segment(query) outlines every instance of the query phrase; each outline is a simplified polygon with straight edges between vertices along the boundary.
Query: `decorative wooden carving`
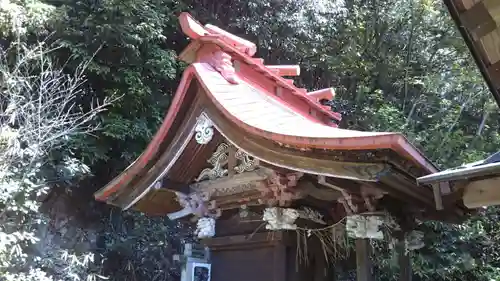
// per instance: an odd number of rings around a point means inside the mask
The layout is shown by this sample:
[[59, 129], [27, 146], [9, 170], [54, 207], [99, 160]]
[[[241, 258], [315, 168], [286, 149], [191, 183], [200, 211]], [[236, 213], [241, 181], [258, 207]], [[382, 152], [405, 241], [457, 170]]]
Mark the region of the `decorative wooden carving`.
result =
[[220, 51], [216, 51], [210, 55], [204, 57], [201, 61], [206, 63], [210, 65], [214, 70], [218, 72], [223, 76], [225, 80], [232, 84], [240, 84], [236, 78], [235, 70], [231, 60], [232, 59], [230, 55], [224, 52], [219, 50]]
[[382, 240], [384, 237], [382, 230], [384, 223], [384, 217], [380, 216], [375, 216], [353, 215], [348, 215], [346, 222], [346, 229], [348, 236], [353, 238], [360, 239], [375, 239]]
[[209, 201], [210, 197], [205, 193], [200, 192], [194, 193], [188, 195], [177, 193], [179, 203], [187, 210], [197, 218], [204, 217], [216, 217], [220, 216], [220, 210], [217, 209], [214, 201]]
[[196, 140], [198, 144], [206, 144], [212, 140], [214, 133], [213, 124], [207, 114], [203, 112], [197, 119], [197, 122], [195, 126], [195, 140]]
[[258, 164], [258, 160], [251, 157], [240, 149], [239, 148], [236, 152], [235, 156], [236, 160], [239, 160], [239, 164], [234, 167], [234, 170], [238, 173], [248, 172], [254, 170]]
[[[208, 161], [212, 166], [212, 168], [207, 168], [202, 170], [200, 174], [195, 181], [199, 182], [203, 180], [213, 180], [217, 178], [223, 177], [228, 175], [228, 164], [230, 155], [230, 145], [225, 143], [221, 143]], [[233, 169], [236, 173], [241, 174], [241, 173], [255, 170], [258, 164], [257, 160], [252, 158], [241, 150], [237, 150], [234, 156], [236, 159], [236, 164]]]
[[361, 195], [363, 199], [365, 206], [368, 211], [372, 212], [376, 211], [376, 204], [377, 200], [378, 200], [384, 196], [384, 192], [376, 187], [372, 186], [363, 185], [362, 187], [361, 185]]
[[341, 166], [347, 171], [349, 171], [356, 175], [358, 175], [361, 177], [375, 181], [382, 175], [388, 172], [388, 168], [384, 166], [379, 164], [371, 164], [357, 165], [345, 164]]
[[266, 223], [266, 229], [271, 230], [294, 230], [298, 227], [295, 223], [299, 216], [297, 210], [289, 208], [284, 208], [272, 207], [270, 208], [266, 208], [263, 213], [263, 219]]
[[260, 183], [267, 179], [268, 175], [264, 169], [259, 169], [251, 172], [246, 172], [232, 176], [198, 182], [191, 185], [191, 190], [194, 192], [204, 192], [213, 198], [213, 197], [217, 197], [231, 195], [245, 192], [254, 189], [258, 183]]
[[267, 222], [266, 229], [273, 230], [293, 230], [298, 228], [295, 222], [299, 218], [312, 221], [316, 223], [326, 225], [326, 223], [318, 212], [312, 209], [308, 208], [298, 209], [288, 208], [272, 207], [264, 209], [262, 217], [263, 221]]
[[260, 199], [260, 203], [269, 205], [270, 206], [288, 206], [292, 201], [303, 197], [304, 195], [298, 189], [294, 189], [297, 185], [298, 181], [303, 174], [301, 173], [292, 173], [284, 174], [276, 172], [271, 176], [267, 179], [267, 184], [260, 187], [263, 197], [263, 199]]
[[223, 168], [227, 165], [228, 159], [228, 152], [229, 144], [223, 143], [218, 146], [216, 150], [212, 155], [207, 162], [212, 165], [212, 168], [207, 168], [202, 170], [200, 174], [195, 181], [197, 182], [208, 179], [211, 180], [222, 177], [227, 175], [227, 169]]
[[199, 239], [207, 238], [215, 236], [215, 219], [211, 217], [201, 217], [197, 222], [195, 233]]
[[350, 194], [344, 189], [335, 185], [328, 183], [325, 176], [318, 176], [318, 183], [325, 186], [333, 189], [339, 191], [342, 195], [342, 197], [337, 200], [338, 202], [342, 204], [347, 214], [350, 215], [357, 213], [358, 209], [358, 208], [352, 201], [352, 195]]

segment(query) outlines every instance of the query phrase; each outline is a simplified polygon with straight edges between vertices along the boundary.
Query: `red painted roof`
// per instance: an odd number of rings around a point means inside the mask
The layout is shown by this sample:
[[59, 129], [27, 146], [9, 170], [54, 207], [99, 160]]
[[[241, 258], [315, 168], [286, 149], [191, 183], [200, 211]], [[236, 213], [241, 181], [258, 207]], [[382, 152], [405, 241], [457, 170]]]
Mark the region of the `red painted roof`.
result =
[[361, 137], [383, 135], [388, 133], [379, 133], [345, 130], [329, 126], [311, 116], [301, 114], [294, 110], [294, 108], [278, 97], [272, 95], [264, 90], [258, 88], [249, 82], [241, 80], [239, 84], [232, 84], [227, 82], [218, 72], [213, 70], [211, 66], [203, 63], [195, 63], [191, 65], [195, 70], [198, 77], [207, 92], [219, 108], [225, 112], [235, 120], [252, 131], [292, 137], [317, 138], [317, 139], [326, 138]]
[[[198, 51], [198, 48], [204, 44], [214, 44], [218, 46], [225, 52], [231, 55], [233, 60], [237, 60], [243, 62], [262, 76], [275, 82], [274, 86], [281, 87], [287, 90], [294, 100], [284, 100], [285, 103], [293, 103], [291, 104], [303, 103], [318, 111], [318, 113], [334, 120], [340, 121], [342, 116], [338, 113], [332, 112], [329, 106], [324, 106], [319, 103], [320, 99], [333, 99], [333, 90], [326, 91], [322, 90], [320, 96], [318, 91], [307, 94], [307, 90], [294, 86], [292, 80], [283, 78], [279, 75], [288, 76], [294, 76], [291, 69], [295, 68], [298, 69], [298, 66], [267, 66], [263, 64], [263, 59], [251, 57], [256, 53], [255, 44], [215, 27], [211, 25], [207, 25], [203, 26], [195, 20], [187, 13], [181, 13], [180, 19], [182, 30], [192, 39], [196, 39], [178, 56], [189, 63], [195, 62], [186, 58], [189, 53]], [[335, 123], [330, 123], [331, 126], [336, 126]], [[285, 70], [280, 71], [280, 68]]]
[[320, 120], [299, 113], [280, 99], [243, 80], [237, 85], [228, 82], [208, 65], [203, 63], [195, 63], [190, 66], [214, 103], [227, 117], [249, 132], [290, 146], [339, 150], [363, 150], [388, 148], [394, 150], [415, 162], [430, 172], [437, 170], [419, 151], [410, 144], [402, 134], [389, 132], [367, 132], [337, 128], [324, 123]]
[[[334, 93], [331, 88], [314, 92], [308, 94], [306, 90], [295, 87], [291, 81], [284, 78], [279, 75], [298, 75], [297, 66], [275, 67], [266, 67], [261, 59], [252, 57], [256, 51], [255, 44], [212, 26], [202, 26], [186, 13], [180, 15], [181, 26], [184, 32], [194, 40], [179, 57], [191, 64], [185, 71], [164, 122], [142, 155], [128, 168], [105, 187], [95, 194], [96, 199], [106, 201], [108, 197], [130, 182], [148, 163], [155, 154], [159, 152], [160, 144], [169, 132], [173, 121], [185, 99], [188, 87], [192, 79], [198, 80], [212, 102], [224, 116], [249, 133], [292, 147], [303, 148], [314, 148], [336, 150], [367, 150], [390, 149], [429, 172], [438, 171], [428, 160], [399, 133], [373, 132], [364, 132], [337, 128], [333, 120], [340, 120], [340, 114], [332, 112], [328, 108], [321, 105], [318, 100], [322, 98], [333, 98]], [[235, 72], [223, 57], [218, 58], [224, 62], [216, 66], [199, 54], [206, 52], [213, 54], [218, 51], [226, 52], [237, 64]], [[217, 46], [207, 50], [203, 50], [207, 46]]]

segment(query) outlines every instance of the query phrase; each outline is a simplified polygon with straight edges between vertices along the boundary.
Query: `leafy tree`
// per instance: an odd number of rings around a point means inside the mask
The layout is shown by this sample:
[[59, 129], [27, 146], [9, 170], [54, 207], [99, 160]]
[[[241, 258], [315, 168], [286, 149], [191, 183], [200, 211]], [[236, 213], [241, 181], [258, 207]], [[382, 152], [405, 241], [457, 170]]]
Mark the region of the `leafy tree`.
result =
[[[177, 14], [184, 7], [176, 1], [166, 0], [161, 1], [145, 0], [115, 1], [111, 0], [97, 1], [80, 1], [52, 0], [48, 2], [56, 7], [57, 16], [50, 28], [55, 32], [51, 37], [53, 46], [61, 47], [57, 57], [61, 61], [67, 62], [64, 67], [71, 71], [78, 67], [78, 60], [91, 61], [86, 72], [91, 93], [86, 98], [103, 98], [115, 95], [122, 97], [106, 114], [100, 116], [103, 129], [94, 137], [88, 137], [80, 142], [81, 154], [88, 164], [98, 165], [100, 174], [106, 179], [120, 171], [136, 158], [152, 137], [163, 118], [170, 101], [170, 97], [177, 87], [176, 81], [182, 70], [175, 54], [182, 48], [184, 38], [179, 36], [177, 21]], [[82, 104], [88, 103], [82, 99]]]
[[[0, 0], [0, 42], [1, 46], [38, 46], [38, 42], [44, 42], [55, 50], [35, 52], [45, 59], [30, 66], [29, 70], [40, 76], [44, 69], [60, 75], [63, 91], [78, 81], [74, 98], [68, 101], [85, 122], [70, 133], [81, 133], [100, 125], [100, 129], [90, 134], [66, 134], [69, 128], [46, 125], [60, 133], [43, 147], [31, 144], [45, 141], [37, 139], [36, 119], [12, 117], [13, 109], [24, 108], [21, 90], [2, 99], [1, 153], [10, 153], [17, 142], [17, 152], [39, 151], [34, 160], [17, 155], [4, 163], [6, 189], [0, 192], [0, 211], [9, 208], [9, 218], [26, 210], [28, 218], [38, 219], [37, 204], [31, 195], [40, 186], [61, 186], [83, 201], [86, 212], [100, 228], [94, 267], [87, 261], [86, 266], [73, 267], [73, 277], [86, 278], [92, 272], [105, 275], [114, 280], [169, 280], [176, 272], [169, 258], [174, 246], [184, 237], [183, 226], [161, 219], [147, 218], [139, 214], [114, 212], [112, 208], [95, 203], [91, 195], [138, 156], [161, 123], [184, 66], [174, 56], [187, 44], [177, 25], [177, 14], [187, 9], [203, 22], [212, 22], [258, 44], [258, 55], [270, 63], [298, 63], [303, 71], [296, 84], [313, 89], [334, 87], [338, 94], [331, 106], [344, 113], [343, 127], [363, 130], [402, 131], [436, 163], [445, 168], [480, 159], [497, 150], [500, 143], [498, 111], [465, 45], [440, 0], [366, 0], [278, 1], [136, 0], [71, 1], [67, 0]], [[461, 225], [453, 226], [430, 222], [421, 226], [426, 232], [426, 247], [413, 255], [415, 280], [486, 280], [499, 278], [497, 248], [498, 208], [490, 208]], [[9, 240], [0, 237], [0, 273], [7, 272], [13, 276], [43, 267], [43, 271], [63, 266], [67, 262], [55, 253], [40, 263], [30, 253], [29, 260], [12, 260], [4, 241], [14, 241], [12, 229], [0, 228]], [[377, 271], [381, 280], [394, 280], [397, 267], [391, 252], [384, 248], [378, 254]], [[121, 96], [109, 109], [96, 115], [92, 108], [96, 100], [101, 101]], [[23, 56], [5, 56], [3, 64], [10, 72]], [[29, 160], [35, 167], [31, 174], [10, 163]], [[74, 176], [90, 173], [94, 175], [75, 184]], [[64, 250], [55, 245], [46, 245], [46, 252], [54, 253]], [[74, 75], [84, 70], [86, 80], [77, 80]], [[46, 102], [60, 103], [54, 96], [47, 96]], [[67, 252], [66, 258], [74, 254], [82, 258], [82, 253]], [[27, 105], [38, 97], [29, 95]], [[23, 177], [28, 177], [33, 183], [22, 182]], [[22, 129], [28, 140], [20, 139]], [[28, 116], [32, 111], [16, 111]], [[34, 233], [27, 222], [27, 233]], [[29, 83], [40, 84], [34, 77]], [[29, 54], [32, 47], [19, 54]], [[78, 167], [69, 172], [64, 167]], [[54, 276], [64, 276], [55, 270]], [[15, 106], [7, 107], [15, 99]], [[88, 63], [82, 68], [81, 61]]]
[[[81, 86], [85, 79], [82, 73], [85, 65], [82, 65], [77, 73], [70, 75], [63, 73], [61, 69], [55, 68], [44, 45], [30, 46], [14, 44], [10, 49], [0, 49], [0, 107], [2, 111], [0, 117], [0, 156], [2, 160], [0, 164], [0, 280], [51, 280], [42, 269], [48, 257], [69, 268], [73, 267], [77, 273], [80, 269], [60, 255], [46, 256], [50, 253], [36, 254], [35, 250], [40, 242], [39, 229], [47, 223], [47, 218], [39, 212], [39, 199], [49, 192], [51, 182], [63, 182], [88, 174], [89, 170], [87, 166], [73, 156], [67, 140], [77, 135], [91, 133], [96, 128], [89, 122], [109, 104], [107, 100], [83, 112], [77, 105], [76, 100], [85, 94]], [[68, 281], [70, 276], [65, 274], [58, 277]], [[72, 256], [77, 260], [84, 257]]]

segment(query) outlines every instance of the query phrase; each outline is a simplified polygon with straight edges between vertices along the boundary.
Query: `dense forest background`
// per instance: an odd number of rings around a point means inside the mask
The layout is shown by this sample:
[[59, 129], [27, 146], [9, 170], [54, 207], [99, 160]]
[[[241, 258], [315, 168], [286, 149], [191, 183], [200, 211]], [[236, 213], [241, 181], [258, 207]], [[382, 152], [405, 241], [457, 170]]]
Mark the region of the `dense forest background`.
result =
[[[0, 0], [0, 280], [120, 280], [177, 280], [179, 272], [171, 257], [183, 242], [191, 239], [189, 227], [160, 218], [148, 218], [133, 212], [122, 212], [94, 201], [92, 194], [131, 163], [143, 150], [163, 119], [184, 67], [175, 56], [188, 43], [177, 24], [177, 15], [182, 11], [188, 11], [201, 21], [215, 24], [256, 43], [259, 48], [258, 55], [271, 64], [300, 64], [302, 73], [297, 83], [311, 90], [334, 86], [338, 95], [331, 106], [345, 115], [341, 127], [360, 130], [401, 131], [443, 169], [480, 159], [500, 149], [499, 112], [463, 41], [440, 0], [219, 0]], [[500, 280], [500, 211], [495, 208], [485, 209], [462, 225], [453, 226], [437, 223], [426, 223], [426, 246], [413, 254], [414, 280]], [[383, 247], [375, 253], [378, 280], [396, 280], [397, 264], [391, 251]], [[347, 278], [352, 275], [348, 266], [339, 270]]]

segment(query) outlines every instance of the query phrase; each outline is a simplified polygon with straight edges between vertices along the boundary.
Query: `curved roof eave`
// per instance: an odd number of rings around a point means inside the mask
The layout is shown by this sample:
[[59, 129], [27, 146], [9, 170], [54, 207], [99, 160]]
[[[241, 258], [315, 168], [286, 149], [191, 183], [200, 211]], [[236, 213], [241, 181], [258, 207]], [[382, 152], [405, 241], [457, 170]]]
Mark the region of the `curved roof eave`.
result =
[[[202, 86], [218, 109], [228, 118], [250, 133], [286, 145], [301, 148], [313, 148], [335, 150], [364, 150], [391, 149], [431, 173], [439, 171], [434, 165], [400, 133], [376, 132], [366, 132], [336, 128], [313, 121], [287, 108], [267, 94], [262, 93], [244, 81], [237, 84], [230, 84], [208, 65], [203, 63], [196, 63], [191, 66], [196, 69], [195, 73]], [[240, 96], [245, 94], [245, 98], [234, 98], [235, 94]]]
[[[161, 126], [141, 156], [119, 175], [103, 188], [94, 194], [96, 200], [105, 201], [122, 187], [131, 182], [133, 178], [141, 172], [151, 160], [152, 156], [159, 152], [159, 145], [167, 135], [177, 133], [169, 131], [173, 121], [185, 99], [188, 87], [195, 76], [212, 102], [223, 115], [249, 133], [288, 146], [300, 148], [313, 148], [331, 150], [364, 150], [391, 149], [420, 166], [431, 173], [438, 171], [421, 153], [408, 142], [404, 136], [398, 133], [374, 132], [366, 132], [342, 129], [336, 128], [310, 120], [286, 107], [281, 103], [272, 100], [268, 94], [263, 94], [244, 81], [232, 85], [206, 63], [195, 63], [187, 67], [183, 74], [181, 81], [167, 114]], [[238, 111], [238, 106], [246, 106], [246, 111]], [[245, 98], [231, 98], [235, 95], [245, 95]], [[247, 106], [254, 101], [254, 111]]]
[[160, 127], [142, 154], [130, 165], [121, 173], [110, 182], [106, 186], [94, 193], [95, 198], [100, 201], [105, 201], [122, 186], [130, 182], [135, 176], [141, 172], [151, 159], [153, 155], [159, 152], [160, 145], [167, 135], [169, 133], [176, 133], [174, 132], [169, 132], [174, 119], [178, 112], [180, 107], [182, 104], [186, 95], [190, 83], [194, 76], [194, 69], [190, 65], [184, 72], [171, 104], [163, 121]]

